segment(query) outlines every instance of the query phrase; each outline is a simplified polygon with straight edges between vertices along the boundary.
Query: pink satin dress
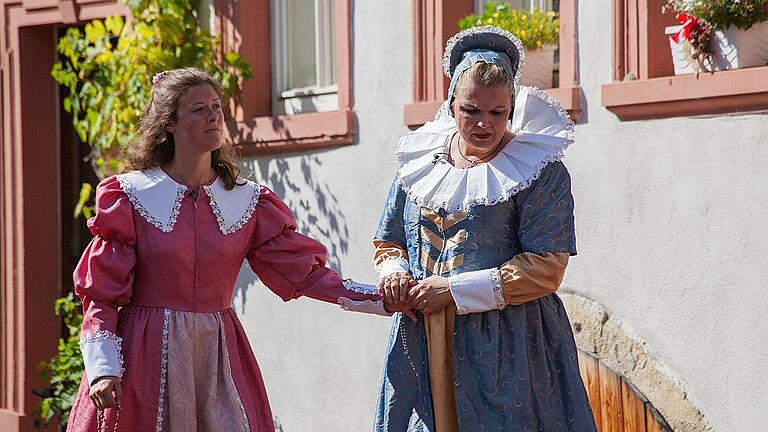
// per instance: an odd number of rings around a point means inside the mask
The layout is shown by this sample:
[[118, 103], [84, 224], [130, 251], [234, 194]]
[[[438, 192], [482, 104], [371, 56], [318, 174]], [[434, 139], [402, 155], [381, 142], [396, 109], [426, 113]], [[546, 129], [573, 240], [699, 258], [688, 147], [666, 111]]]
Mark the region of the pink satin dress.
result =
[[[254, 199], [234, 226], [222, 226], [223, 204], [213, 199], [210, 184], [201, 188], [196, 199], [184, 194], [185, 186], [175, 183], [177, 194], [166, 198], [174, 204], [167, 224], [158, 223], [149, 203], [138, 200], [116, 177], [107, 178], [97, 188], [97, 214], [87, 222], [94, 238], [85, 251], [74, 273], [75, 291], [83, 299], [84, 317], [81, 338], [98, 336], [117, 343], [123, 394], [118, 431], [274, 431], [273, 420], [262, 376], [243, 329], [232, 307], [233, 291], [242, 264], [246, 259], [262, 282], [285, 301], [304, 296], [335, 303], [378, 303], [381, 299], [374, 291], [349, 288], [337, 273], [325, 267], [326, 249], [319, 243], [296, 232], [296, 223], [288, 207], [269, 189], [254, 184]], [[85, 374], [71, 413], [67, 431], [96, 431], [97, 412], [89, 396], [90, 378]], [[118, 414], [116, 409], [107, 409], [105, 419], [111, 430]]]

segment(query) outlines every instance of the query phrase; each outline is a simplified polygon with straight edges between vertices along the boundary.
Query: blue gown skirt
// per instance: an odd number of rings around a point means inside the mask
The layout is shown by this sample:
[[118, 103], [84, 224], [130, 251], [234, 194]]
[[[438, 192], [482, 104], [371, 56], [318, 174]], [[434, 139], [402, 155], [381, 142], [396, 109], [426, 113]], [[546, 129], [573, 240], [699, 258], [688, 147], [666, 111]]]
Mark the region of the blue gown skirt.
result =
[[[596, 427], [579, 371], [576, 347], [568, 318], [562, 303], [555, 293], [540, 299], [498, 310], [457, 316], [454, 325], [453, 357], [456, 412], [460, 431], [517, 432], [542, 431], [595, 432]], [[398, 313], [394, 320], [389, 340], [386, 361], [378, 403], [374, 432], [436, 432], [429, 382], [427, 342], [423, 315], [416, 323]]]

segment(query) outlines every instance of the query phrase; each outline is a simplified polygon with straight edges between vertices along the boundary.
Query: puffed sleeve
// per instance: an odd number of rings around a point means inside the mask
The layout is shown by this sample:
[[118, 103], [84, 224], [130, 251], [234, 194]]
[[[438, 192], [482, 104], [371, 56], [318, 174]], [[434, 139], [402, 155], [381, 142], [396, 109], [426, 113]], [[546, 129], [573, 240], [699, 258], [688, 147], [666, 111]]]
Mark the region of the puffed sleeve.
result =
[[404, 229], [404, 219], [403, 215], [406, 195], [396, 179], [390, 188], [385, 205], [373, 242], [375, 249], [373, 263], [380, 278], [396, 272], [410, 272], [409, 268], [407, 247]]
[[297, 226], [291, 212], [281, 199], [266, 187], [262, 187], [258, 203], [255, 211], [256, 227], [251, 247], [247, 255], [248, 263], [262, 282], [285, 301], [304, 296], [323, 301], [340, 304], [343, 309], [390, 316], [384, 309], [382, 300], [375, 285], [365, 284], [348, 279], [344, 280], [335, 272], [325, 266], [327, 253], [326, 248], [318, 242], [296, 231]]
[[562, 163], [554, 162], [546, 166], [537, 180], [514, 197], [519, 215], [518, 235], [523, 252], [504, 263], [500, 267], [469, 272], [449, 277], [450, 286], [459, 314], [488, 311], [537, 299], [555, 292], [559, 287], [565, 273], [569, 257], [576, 254], [573, 211], [574, 204], [570, 186], [570, 176]]
[[122, 339], [116, 335], [117, 317], [118, 308], [128, 303], [132, 295], [133, 273], [136, 262], [136, 236], [132, 214], [132, 206], [115, 177], [110, 177], [101, 182], [96, 188], [96, 215], [88, 220], [88, 226], [94, 237], [84, 252], [73, 274], [74, 288], [77, 295], [82, 299], [84, 313], [80, 343], [85, 365], [86, 374], [91, 383], [96, 379], [103, 376], [112, 376], [121, 377], [123, 369], [121, 349]]

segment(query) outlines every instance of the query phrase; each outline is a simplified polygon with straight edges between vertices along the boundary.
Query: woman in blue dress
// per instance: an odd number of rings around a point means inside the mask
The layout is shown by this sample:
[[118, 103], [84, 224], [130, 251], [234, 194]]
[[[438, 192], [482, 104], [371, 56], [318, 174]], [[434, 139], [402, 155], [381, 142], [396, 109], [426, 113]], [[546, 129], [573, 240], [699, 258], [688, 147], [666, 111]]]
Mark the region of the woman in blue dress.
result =
[[590, 432], [596, 430], [588, 399], [580, 377], [575, 343], [567, 315], [556, 291], [563, 278], [569, 257], [576, 254], [570, 175], [560, 160], [573, 137], [573, 123], [554, 99], [536, 88], [518, 85], [524, 57], [521, 42], [510, 33], [488, 25], [461, 32], [447, 42], [443, 68], [451, 80], [448, 99], [432, 122], [401, 138], [397, 155], [399, 166], [374, 241], [379, 284], [390, 310], [417, 309], [416, 321], [397, 313], [391, 332], [374, 430], [395, 432], [556, 431]]

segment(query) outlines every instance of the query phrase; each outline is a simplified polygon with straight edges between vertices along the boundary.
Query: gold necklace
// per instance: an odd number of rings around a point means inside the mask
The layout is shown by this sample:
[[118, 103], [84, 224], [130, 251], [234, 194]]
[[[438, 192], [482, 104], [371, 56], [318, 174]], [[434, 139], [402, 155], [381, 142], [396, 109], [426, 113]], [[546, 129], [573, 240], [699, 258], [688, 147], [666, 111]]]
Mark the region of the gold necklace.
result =
[[457, 148], [460, 155], [466, 162], [470, 163], [469, 168], [475, 167], [481, 163], [485, 163], [485, 158], [495, 153], [504, 141], [504, 133], [500, 140], [495, 147], [476, 160], [471, 160], [466, 157], [463, 153], [460, 145], [461, 139], [461, 135], [457, 132], [454, 134], [458, 135], [457, 140]]

